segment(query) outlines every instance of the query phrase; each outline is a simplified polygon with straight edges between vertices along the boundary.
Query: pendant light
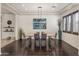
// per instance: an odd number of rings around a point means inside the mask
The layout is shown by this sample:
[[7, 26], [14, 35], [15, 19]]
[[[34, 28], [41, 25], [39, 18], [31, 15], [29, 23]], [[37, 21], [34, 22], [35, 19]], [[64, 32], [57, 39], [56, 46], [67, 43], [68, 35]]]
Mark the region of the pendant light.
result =
[[40, 5], [38, 8], [38, 18], [40, 19], [42, 15], [42, 7]]
[[[41, 18], [42, 12], [42, 7], [40, 5], [38, 8], [38, 20], [42, 19]], [[39, 42], [40, 48], [41, 51], [41, 27], [40, 30], [40, 34], [39, 32], [40, 38]], [[40, 52], [39, 51], [39, 53], [40, 53]]]

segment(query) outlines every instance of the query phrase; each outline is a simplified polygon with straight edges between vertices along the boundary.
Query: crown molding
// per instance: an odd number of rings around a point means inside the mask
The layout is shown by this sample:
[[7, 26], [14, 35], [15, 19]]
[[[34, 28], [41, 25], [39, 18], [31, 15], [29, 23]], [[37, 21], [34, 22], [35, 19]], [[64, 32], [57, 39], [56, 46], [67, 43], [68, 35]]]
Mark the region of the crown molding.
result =
[[[19, 15], [39, 15], [37, 14], [39, 13], [37, 12], [24, 12], [26, 13], [22, 13]], [[38, 14], [40, 15], [58, 15], [58, 13], [54, 12], [44, 12], [41, 14]]]
[[2, 3], [1, 8], [2, 10], [2, 8], [9, 11], [14, 14], [18, 14], [18, 13], [12, 6], [5, 3]]
[[58, 13], [61, 15], [65, 12], [72, 9], [77, 7], [78, 5], [79, 7], [79, 4], [75, 3], [72, 3], [68, 5], [62, 9], [60, 10], [63, 10]]

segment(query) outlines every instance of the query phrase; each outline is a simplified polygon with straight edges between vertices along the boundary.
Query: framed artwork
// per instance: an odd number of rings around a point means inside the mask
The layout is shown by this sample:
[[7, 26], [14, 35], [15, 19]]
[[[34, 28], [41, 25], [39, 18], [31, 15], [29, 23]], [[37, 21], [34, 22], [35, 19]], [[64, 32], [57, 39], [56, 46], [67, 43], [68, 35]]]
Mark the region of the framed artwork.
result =
[[46, 18], [34, 18], [33, 21], [33, 29], [46, 29]]

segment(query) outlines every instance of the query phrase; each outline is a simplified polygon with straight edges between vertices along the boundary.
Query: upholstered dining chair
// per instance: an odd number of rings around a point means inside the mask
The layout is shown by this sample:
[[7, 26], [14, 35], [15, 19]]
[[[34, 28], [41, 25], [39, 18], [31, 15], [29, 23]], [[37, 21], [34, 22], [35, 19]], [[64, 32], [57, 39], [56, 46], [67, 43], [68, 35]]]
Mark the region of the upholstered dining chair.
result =
[[35, 44], [35, 48], [40, 48], [40, 36], [39, 32], [38, 32], [34, 34]]
[[46, 42], [47, 34], [43, 32], [41, 34], [41, 48], [46, 48]]

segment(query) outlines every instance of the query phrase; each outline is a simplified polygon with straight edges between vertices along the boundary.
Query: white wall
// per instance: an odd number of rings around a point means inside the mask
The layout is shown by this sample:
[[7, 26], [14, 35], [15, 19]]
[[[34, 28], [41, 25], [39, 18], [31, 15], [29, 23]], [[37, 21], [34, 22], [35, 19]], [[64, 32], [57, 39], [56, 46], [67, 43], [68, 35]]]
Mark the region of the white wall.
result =
[[[66, 42], [79, 50], [79, 35], [77, 35], [66, 33], [63, 32], [62, 37], [62, 39]], [[61, 14], [61, 20], [63, 16], [64, 16], [77, 10], [79, 10], [79, 4], [78, 6], [74, 6], [70, 8], [69, 8]]]
[[[51, 33], [52, 35], [56, 33], [58, 29], [58, 26], [57, 21], [59, 17], [57, 16], [59, 15], [42, 15], [42, 18], [46, 18], [47, 20], [47, 29], [45, 30], [34, 30], [33, 27], [33, 18], [38, 18], [38, 15], [19, 15], [15, 18], [17, 19], [16, 20], [18, 20], [18, 23], [20, 28], [22, 28], [26, 35], [30, 33], [31, 34], [38, 31], [43, 31], [47, 33]], [[19, 19], [18, 19], [17, 18], [19, 17]]]
[[0, 55], [1, 53], [1, 2], [0, 4]]
[[20, 25], [19, 26], [20, 22], [19, 23], [20, 19], [19, 21], [20, 16], [18, 15], [16, 15], [15, 18], [16, 19], [15, 26], [15, 36], [17, 41], [19, 37], [18, 38], [18, 33]]
[[62, 39], [66, 42], [73, 46], [74, 47], [78, 49], [79, 46], [78, 45], [79, 41], [78, 43], [78, 35], [77, 35], [66, 33], [61, 34], [63, 35], [63, 38]]

